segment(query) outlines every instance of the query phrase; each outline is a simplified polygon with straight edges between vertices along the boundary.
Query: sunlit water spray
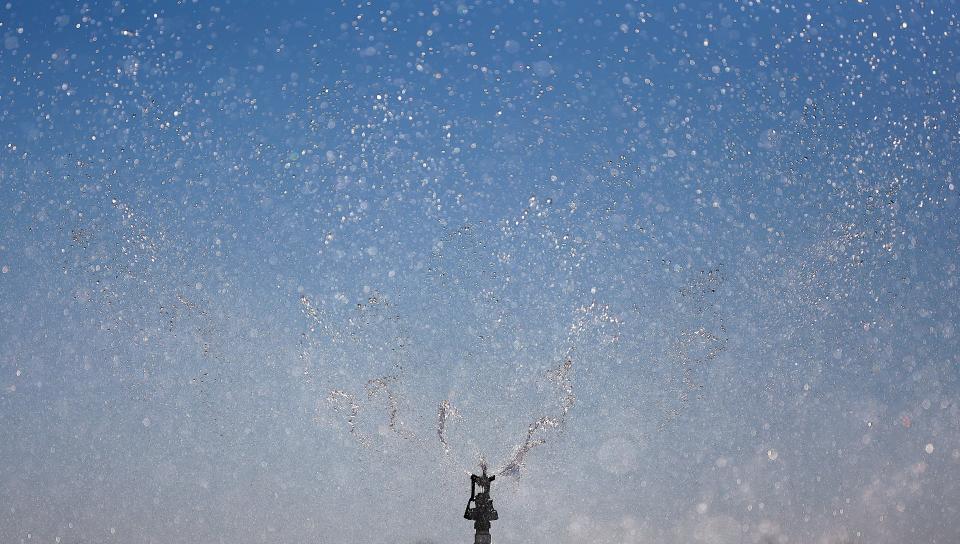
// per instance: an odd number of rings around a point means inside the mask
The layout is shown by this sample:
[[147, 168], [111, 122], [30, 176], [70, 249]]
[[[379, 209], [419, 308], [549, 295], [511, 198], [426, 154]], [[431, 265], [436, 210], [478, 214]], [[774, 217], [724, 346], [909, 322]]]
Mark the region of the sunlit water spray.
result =
[[[362, 367], [374, 373], [359, 384], [347, 379], [330, 388], [318, 404], [318, 420], [326, 410], [336, 415], [332, 421], [364, 449], [378, 449], [378, 444], [401, 439], [466, 473], [480, 464], [490, 464], [492, 474], [520, 479], [535, 449], [561, 438], [577, 405], [577, 372], [582, 368], [594, 372], [620, 341], [626, 319], [609, 305], [596, 299], [571, 309], [567, 324], [546, 338], [555, 338], [556, 344], [537, 353], [553, 352], [553, 363], [516, 365], [516, 369], [529, 368], [530, 375], [522, 380], [536, 385], [536, 398], [519, 399], [525, 411], [511, 411], [507, 416], [513, 423], [500, 426], [501, 432], [520, 423], [524, 429], [511, 440], [508, 436], [491, 437], [492, 443], [507, 444], [501, 451], [471, 440], [485, 440], [475, 432], [486, 422], [476, 412], [477, 399], [492, 392], [482, 390], [467, 395], [475, 410], [465, 409], [457, 398], [457, 388], [473, 391], [473, 386], [454, 381], [453, 397], [423, 386], [404, 364], [433, 358], [438, 368], [419, 368], [421, 381], [450, 371], [439, 365], [450, 364], [447, 353], [435, 354], [436, 346], [411, 340], [407, 331], [415, 329], [412, 314], [419, 309], [401, 307], [400, 298], [374, 289], [372, 294], [344, 315], [335, 308], [349, 306], [337, 295], [328, 310], [306, 294], [299, 299], [308, 327], [300, 340], [304, 377], [328, 384], [334, 376], [355, 375], [341, 368], [350, 360], [363, 360]], [[444, 331], [470, 334], [461, 354], [468, 361], [466, 370], [479, 385], [496, 378], [499, 357], [517, 357], [501, 347], [513, 338], [513, 345], [521, 345], [513, 329], [524, 326], [508, 306], [513, 279], [498, 267], [507, 252], [497, 246], [496, 231], [486, 226], [466, 225], [449, 231], [435, 249], [425, 283], [442, 309], [444, 301], [466, 302], [466, 314]], [[688, 312], [663, 359], [676, 370], [666, 387], [675, 389], [675, 396], [649, 417], [663, 429], [681, 413], [693, 394], [704, 386], [697, 381], [698, 369], [716, 359], [726, 348], [726, 327], [712, 300], [723, 279], [719, 270], [699, 273], [678, 294]], [[557, 317], [550, 314], [530, 328], [538, 331], [557, 327]], [[445, 321], [442, 316], [417, 317], [432, 323]], [[577, 427], [568, 432], [592, 432]], [[598, 342], [607, 348], [598, 350]]]

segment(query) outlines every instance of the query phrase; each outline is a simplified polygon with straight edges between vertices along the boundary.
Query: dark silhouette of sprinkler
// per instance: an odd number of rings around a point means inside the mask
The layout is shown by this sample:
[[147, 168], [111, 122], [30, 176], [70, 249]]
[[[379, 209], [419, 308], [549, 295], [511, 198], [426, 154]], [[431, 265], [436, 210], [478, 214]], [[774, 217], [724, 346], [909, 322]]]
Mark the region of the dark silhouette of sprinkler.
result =
[[495, 480], [495, 476], [487, 476], [486, 466], [482, 464], [482, 472], [480, 476], [471, 474], [471, 494], [463, 517], [468, 520], [473, 520], [476, 531], [474, 544], [491, 544], [490, 521], [497, 520], [498, 516], [490, 496], [490, 483]]

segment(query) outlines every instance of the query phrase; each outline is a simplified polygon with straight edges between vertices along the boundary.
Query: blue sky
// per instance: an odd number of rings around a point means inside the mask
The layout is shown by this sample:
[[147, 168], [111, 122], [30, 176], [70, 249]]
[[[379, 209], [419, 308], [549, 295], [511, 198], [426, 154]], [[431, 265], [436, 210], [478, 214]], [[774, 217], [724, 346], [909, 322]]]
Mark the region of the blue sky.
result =
[[213, 2], [11, 3], [0, 6], [0, 434], [1, 535], [5, 541], [115, 542], [437, 542], [470, 537], [470, 524], [460, 518], [470, 472], [483, 458], [496, 471], [522, 460], [494, 484], [497, 542], [950, 542], [956, 532], [960, 451], [957, 288], [958, 15], [952, 2], [782, 3], [439, 2], [435, 3]]

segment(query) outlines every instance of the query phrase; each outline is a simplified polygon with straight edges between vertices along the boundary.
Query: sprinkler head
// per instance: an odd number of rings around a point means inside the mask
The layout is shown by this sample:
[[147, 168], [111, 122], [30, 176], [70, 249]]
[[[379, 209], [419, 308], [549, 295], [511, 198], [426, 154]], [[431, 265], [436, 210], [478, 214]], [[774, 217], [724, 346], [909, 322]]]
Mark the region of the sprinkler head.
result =
[[490, 544], [491, 538], [489, 531], [490, 527], [490, 521], [497, 520], [498, 516], [490, 496], [490, 483], [495, 480], [495, 476], [487, 476], [486, 467], [482, 465], [482, 475], [471, 475], [471, 495], [464, 514], [465, 519], [474, 521], [474, 526], [476, 531], [475, 544]]

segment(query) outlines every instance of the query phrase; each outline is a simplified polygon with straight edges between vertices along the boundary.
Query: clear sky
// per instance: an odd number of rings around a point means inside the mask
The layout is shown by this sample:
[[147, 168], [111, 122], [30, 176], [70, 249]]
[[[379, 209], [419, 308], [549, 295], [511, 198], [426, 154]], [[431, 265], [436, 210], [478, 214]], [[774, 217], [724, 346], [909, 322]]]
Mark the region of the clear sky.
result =
[[959, 311], [960, 10], [954, 2], [655, 2], [539, 1], [405, 2], [186, 1], [46, 2], [10, 0], [0, 10], [0, 541], [74, 543], [470, 542], [473, 527], [461, 517], [469, 491], [468, 473], [485, 461], [495, 473], [495, 543], [951, 543], [960, 535], [960, 320]]

